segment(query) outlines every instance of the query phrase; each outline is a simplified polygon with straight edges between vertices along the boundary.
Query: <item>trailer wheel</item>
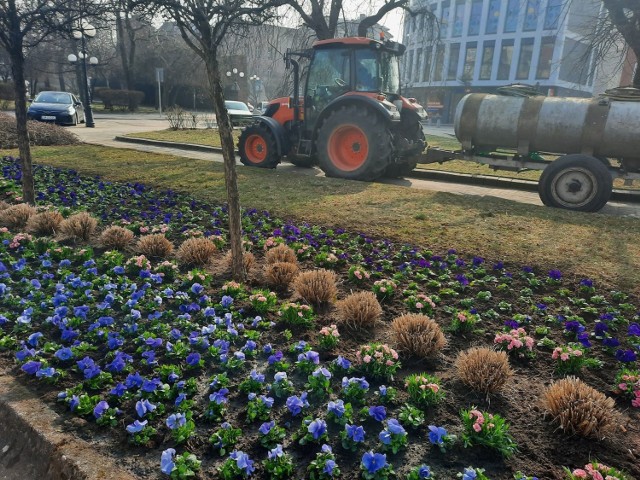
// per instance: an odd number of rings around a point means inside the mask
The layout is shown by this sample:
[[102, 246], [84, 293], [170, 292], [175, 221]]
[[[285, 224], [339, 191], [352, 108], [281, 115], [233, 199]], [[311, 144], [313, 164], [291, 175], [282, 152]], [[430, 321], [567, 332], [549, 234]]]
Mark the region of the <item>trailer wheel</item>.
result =
[[277, 151], [276, 140], [270, 130], [260, 123], [256, 123], [243, 129], [238, 142], [241, 163], [247, 166], [266, 168], [275, 168], [280, 161]]
[[371, 181], [380, 177], [390, 160], [391, 154], [391, 134], [388, 128], [379, 117], [366, 109], [360, 108], [354, 105], [349, 105], [340, 108], [330, 114], [319, 129], [317, 144], [319, 166], [327, 176], [364, 181]]
[[550, 163], [543, 171], [539, 181], [538, 188], [540, 198], [545, 205], [553, 207], [586, 212], [594, 212], [600, 210], [607, 202], [611, 196], [613, 184], [612, 176], [607, 167], [601, 160], [589, 156], [577, 154], [570, 154], [562, 157]]

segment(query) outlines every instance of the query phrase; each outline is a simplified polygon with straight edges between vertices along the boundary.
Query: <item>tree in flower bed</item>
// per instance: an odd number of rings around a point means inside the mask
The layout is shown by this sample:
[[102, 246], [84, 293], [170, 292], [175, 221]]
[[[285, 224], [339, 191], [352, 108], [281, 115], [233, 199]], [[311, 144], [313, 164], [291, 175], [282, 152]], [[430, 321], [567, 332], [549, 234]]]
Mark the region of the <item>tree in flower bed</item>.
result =
[[[157, 260], [125, 272], [128, 253], [98, 255], [90, 249], [68, 248], [48, 239], [24, 238], [13, 248], [9, 247], [17, 232], [0, 233], [5, 246], [0, 252], [0, 348], [3, 359], [15, 359], [18, 373], [38, 383], [42, 389], [61, 389], [60, 404], [86, 419], [150, 449], [155, 466], [162, 450], [174, 445], [169, 424], [179, 426], [190, 411], [197, 427], [187, 445], [199, 457], [206, 455], [216, 471], [236, 448], [251, 456], [234, 455], [241, 463], [239, 475], [267, 476], [264, 466], [269, 454], [259, 446], [259, 429], [266, 423], [295, 433], [304, 416], [328, 422], [326, 441], [337, 449], [346, 424], [366, 429], [367, 440], [357, 455], [339, 457], [343, 478], [362, 475], [361, 456], [366, 448], [382, 449], [379, 433], [395, 417], [404, 429], [413, 428], [412, 415], [403, 416], [408, 394], [402, 382], [383, 383], [400, 391], [396, 401], [383, 401], [380, 380], [360, 369], [348, 334], [330, 354], [320, 349], [316, 364], [310, 352], [317, 348], [317, 332], [302, 333], [304, 342], [294, 332], [272, 328], [276, 316], [271, 312], [258, 316], [246, 306], [246, 293], [220, 288], [226, 278], [188, 274], [183, 266], [171, 268], [172, 276], [162, 271]], [[547, 283], [544, 274], [514, 270], [511, 278], [504, 267], [495, 271], [489, 261], [463, 260], [453, 253], [439, 257], [425, 250], [303, 224], [295, 225], [270, 217], [267, 213], [245, 210], [242, 217], [247, 241], [260, 248], [269, 236], [316, 255], [318, 245], [330, 242], [377, 278], [393, 279], [398, 289], [418, 291], [411, 283], [419, 282], [437, 306], [434, 317], [437, 322], [457, 311], [476, 311], [483, 321], [471, 333], [452, 339], [450, 349], [443, 352], [445, 368], [456, 353], [470, 343], [487, 346], [506, 322], [518, 322], [507, 328], [548, 329], [544, 335], [561, 345], [566, 322], [572, 315], [581, 316], [592, 347], [587, 347], [590, 358], [605, 359], [606, 369], [599, 375], [615, 386], [612, 365], [631, 367], [637, 339], [631, 325], [638, 322], [637, 310], [624, 294], [593, 291], [582, 299], [570, 295], [579, 288], [563, 275], [558, 286]], [[39, 167], [39, 201], [56, 203], [67, 217], [80, 205], [94, 213], [102, 224], [131, 225], [144, 235], [166, 227], [165, 235], [178, 246], [188, 230], [200, 230], [202, 239], [226, 234], [225, 207], [213, 207], [172, 192], [157, 192], [138, 184], [121, 185], [77, 176], [65, 171]], [[223, 398], [224, 418], [235, 426], [245, 423], [249, 399], [239, 388], [252, 370], [265, 373], [265, 389], [249, 393], [274, 398], [268, 417], [243, 426], [244, 436], [218, 424], [223, 418], [206, 418], [212, 395]], [[416, 419], [420, 429], [407, 435], [408, 448], [401, 461], [392, 455], [384, 461], [406, 475], [411, 465], [421, 463], [412, 453], [432, 444], [435, 449], [446, 436], [435, 423], [435, 432]], [[313, 371], [325, 368], [331, 373], [329, 395], [321, 400], [306, 394], [304, 384]], [[295, 478], [301, 478], [320, 447], [311, 442], [303, 447], [296, 444]], [[538, 371], [547, 372], [552, 365], [551, 350], [530, 364], [532, 386], [541, 386]], [[429, 461], [437, 478], [452, 478], [462, 470], [447, 466], [438, 455]], [[502, 471], [486, 465], [492, 478], [505, 480], [520, 463], [519, 454]], [[543, 457], [544, 478], [560, 475], [560, 458]], [[402, 299], [396, 297], [384, 307], [386, 321], [405, 309]], [[317, 478], [330, 478], [337, 469], [324, 455]], [[512, 401], [509, 415], [520, 415], [525, 423], [532, 415]], [[616, 454], [605, 444], [594, 444], [599, 459]], [[388, 337], [388, 328], [380, 323], [371, 340]], [[447, 461], [459, 465], [460, 452], [447, 448]], [[461, 387], [453, 382], [446, 402], [455, 401]], [[561, 432], [547, 438], [552, 446], [563, 445]], [[16, 177], [15, 166], [3, 163], [3, 175]], [[517, 390], [528, 373], [519, 368]], [[333, 312], [324, 310], [321, 319], [329, 324]], [[491, 292], [488, 303], [478, 297], [478, 292]], [[583, 454], [573, 447], [571, 457], [580, 461]], [[534, 446], [523, 460], [537, 459]], [[291, 368], [299, 355], [304, 355], [300, 367]], [[469, 283], [463, 286], [455, 276], [463, 274]], [[635, 465], [626, 463], [621, 466], [637, 474]], [[338, 270], [336, 278], [347, 273], [347, 267]], [[445, 425], [455, 432], [461, 425]], [[345, 391], [354, 385], [359, 393]], [[609, 329], [598, 339], [603, 326]], [[460, 296], [449, 295], [448, 287]], [[584, 371], [587, 383], [592, 375]]]
[[481, 445], [495, 450], [500, 453], [503, 457], [509, 457], [518, 452], [517, 446], [513, 439], [508, 433], [509, 425], [500, 415], [486, 412], [481, 412], [474, 407], [468, 410], [461, 410], [460, 415], [463, 426], [462, 440], [465, 447], [470, 447], [476, 445]]

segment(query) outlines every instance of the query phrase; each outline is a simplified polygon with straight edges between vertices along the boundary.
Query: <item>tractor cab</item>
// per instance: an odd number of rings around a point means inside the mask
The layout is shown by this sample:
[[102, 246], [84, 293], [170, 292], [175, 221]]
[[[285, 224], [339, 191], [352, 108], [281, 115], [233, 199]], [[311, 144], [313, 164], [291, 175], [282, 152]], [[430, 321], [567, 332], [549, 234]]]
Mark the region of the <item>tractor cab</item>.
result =
[[[285, 59], [288, 68], [293, 67], [294, 92], [292, 97], [273, 100], [263, 115], [241, 134], [239, 145], [241, 160], [245, 165], [272, 168], [284, 157], [296, 165], [308, 167], [318, 164], [328, 176], [362, 180], [372, 180], [383, 175], [392, 176], [406, 175], [414, 168], [425, 146], [421, 123], [426, 117], [426, 111], [413, 99], [408, 100], [401, 96], [399, 60], [406, 48], [399, 43], [378, 41], [362, 37], [351, 37], [316, 41], [310, 52], [287, 52]], [[304, 91], [300, 94], [299, 65], [295, 56], [310, 58]]]

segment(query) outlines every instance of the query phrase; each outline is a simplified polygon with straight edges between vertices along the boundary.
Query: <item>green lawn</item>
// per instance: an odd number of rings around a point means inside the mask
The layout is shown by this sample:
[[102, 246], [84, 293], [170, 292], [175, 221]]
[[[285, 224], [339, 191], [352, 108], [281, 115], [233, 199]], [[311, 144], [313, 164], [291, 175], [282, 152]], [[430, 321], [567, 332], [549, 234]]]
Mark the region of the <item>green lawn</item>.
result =
[[[466, 255], [479, 255], [492, 260], [502, 260], [515, 266], [532, 265], [542, 269], [560, 268], [566, 275], [576, 275], [593, 278], [610, 286], [640, 292], [640, 222], [636, 219], [566, 211], [527, 205], [491, 197], [465, 196], [379, 184], [293, 174], [283, 175], [280, 170], [238, 168], [238, 182], [243, 206], [266, 209], [279, 216], [326, 226], [337, 226], [428, 248], [440, 254], [452, 247]], [[98, 175], [117, 181], [135, 181], [186, 192], [201, 200], [217, 203], [224, 202], [226, 197], [223, 166], [219, 163], [122, 149], [84, 145], [64, 147], [35, 147], [33, 151], [35, 161], [61, 167], [73, 168], [85, 174]]]

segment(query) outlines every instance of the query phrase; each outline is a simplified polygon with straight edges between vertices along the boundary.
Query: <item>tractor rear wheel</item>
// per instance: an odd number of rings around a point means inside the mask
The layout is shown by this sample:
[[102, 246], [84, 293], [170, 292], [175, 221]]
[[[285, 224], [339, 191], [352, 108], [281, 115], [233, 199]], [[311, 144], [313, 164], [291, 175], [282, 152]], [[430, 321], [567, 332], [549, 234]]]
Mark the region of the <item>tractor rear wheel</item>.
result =
[[351, 105], [342, 107], [331, 113], [321, 126], [318, 135], [317, 144], [319, 166], [327, 176], [343, 178], [354, 180], [371, 181], [380, 177], [389, 163], [392, 152], [391, 134], [389, 129], [378, 116], [365, 109]]
[[263, 168], [275, 168], [280, 161], [275, 138], [270, 130], [260, 123], [256, 123], [245, 128], [240, 135], [238, 145], [241, 163], [248, 166]]

